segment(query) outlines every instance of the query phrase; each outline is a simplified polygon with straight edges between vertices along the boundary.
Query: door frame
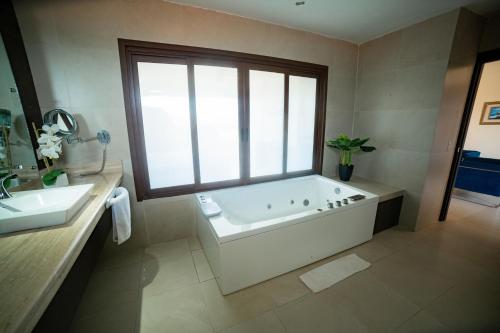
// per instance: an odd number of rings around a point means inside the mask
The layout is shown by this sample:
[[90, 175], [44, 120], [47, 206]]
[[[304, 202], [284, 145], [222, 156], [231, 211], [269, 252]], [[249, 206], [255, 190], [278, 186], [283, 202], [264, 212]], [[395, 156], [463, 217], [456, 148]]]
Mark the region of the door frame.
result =
[[442, 222], [446, 220], [447, 215], [457, 172], [468, 130], [468, 128], [474, 105], [477, 91], [480, 81], [484, 64], [491, 62], [500, 60], [500, 48], [492, 50], [478, 53], [471, 80], [463, 114], [455, 147], [454, 154], [442, 204], [439, 217], [439, 221]]

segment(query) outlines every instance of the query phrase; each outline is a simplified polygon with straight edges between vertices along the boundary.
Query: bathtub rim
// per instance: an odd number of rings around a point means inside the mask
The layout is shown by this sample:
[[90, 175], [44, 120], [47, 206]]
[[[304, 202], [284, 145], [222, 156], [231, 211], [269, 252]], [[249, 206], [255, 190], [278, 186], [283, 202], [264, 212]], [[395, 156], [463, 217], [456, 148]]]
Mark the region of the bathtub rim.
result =
[[200, 196], [208, 196], [216, 192], [228, 191], [246, 187], [261, 187], [272, 183], [283, 182], [291, 182], [312, 179], [319, 179], [326, 182], [353, 190], [366, 196], [364, 200], [357, 201], [349, 205], [331, 209], [323, 209], [321, 212], [314, 209], [296, 214], [284, 216], [287, 217], [299, 215], [307, 213], [300, 217], [288, 219], [281, 221], [276, 221], [284, 218], [282, 217], [250, 223], [252, 224], [265, 223], [257, 228], [253, 228], [245, 231], [223, 232], [223, 224], [227, 224], [234, 225], [222, 215], [211, 217], [205, 217], [205, 220], [208, 221], [209, 227], [218, 244], [226, 243], [268, 232], [275, 230], [292, 226], [301, 223], [321, 218], [330, 215], [343, 212], [373, 203], [374, 201], [379, 202], [379, 196], [375, 194], [344, 183], [337, 180], [335, 180], [319, 175], [308, 175], [305, 176], [256, 184], [251, 184], [229, 189], [223, 189], [210, 191], [200, 192], [194, 194], [197, 204], [197, 208], [202, 215], [201, 209]]

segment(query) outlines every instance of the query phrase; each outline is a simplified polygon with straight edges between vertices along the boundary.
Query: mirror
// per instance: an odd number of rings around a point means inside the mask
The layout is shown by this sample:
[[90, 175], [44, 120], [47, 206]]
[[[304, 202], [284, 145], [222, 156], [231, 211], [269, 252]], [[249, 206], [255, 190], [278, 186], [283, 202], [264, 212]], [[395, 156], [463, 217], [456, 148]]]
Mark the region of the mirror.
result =
[[26, 52], [14, 9], [11, 1], [0, 1], [0, 128], [0, 174], [14, 173], [19, 176], [18, 181], [38, 178], [38, 170], [45, 167], [42, 159], [38, 159], [37, 152], [38, 145], [35, 130], [42, 127], [42, 118], [35, 88]]
[[56, 134], [59, 136], [64, 138], [76, 136], [78, 129], [78, 125], [76, 120], [74, 116], [67, 112], [61, 109], [55, 109], [46, 113], [43, 117], [43, 121], [44, 125], [52, 125], [57, 124], [60, 130]]
[[9, 173], [18, 168], [37, 168], [37, 160], [33, 149], [28, 126], [16, 83], [10, 63], [5, 46], [3, 38], [0, 38], [0, 136], [0, 174]]

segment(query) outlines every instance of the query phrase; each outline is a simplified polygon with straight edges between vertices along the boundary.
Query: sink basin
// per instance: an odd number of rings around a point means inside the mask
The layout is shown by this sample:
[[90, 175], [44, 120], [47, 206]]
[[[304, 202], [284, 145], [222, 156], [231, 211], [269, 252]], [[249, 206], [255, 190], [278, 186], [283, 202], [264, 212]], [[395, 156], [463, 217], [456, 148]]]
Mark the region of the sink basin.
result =
[[27, 191], [12, 193], [13, 197], [8, 199], [0, 200], [0, 234], [23, 230], [63, 224], [69, 221], [89, 199], [93, 184], [87, 184], [39, 190]]

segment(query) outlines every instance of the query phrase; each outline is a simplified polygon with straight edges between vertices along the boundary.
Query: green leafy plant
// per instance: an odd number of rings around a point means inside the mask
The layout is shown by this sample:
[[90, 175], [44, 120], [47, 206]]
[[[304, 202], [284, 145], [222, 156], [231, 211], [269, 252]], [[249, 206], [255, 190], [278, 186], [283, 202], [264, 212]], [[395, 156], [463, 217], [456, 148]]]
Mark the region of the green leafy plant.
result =
[[361, 139], [359, 138], [350, 139], [347, 135], [341, 135], [334, 140], [328, 140], [325, 144], [329, 147], [337, 149], [340, 151], [340, 165], [352, 165], [352, 154], [360, 151], [367, 152], [374, 151], [376, 148], [372, 146], [367, 146], [363, 145], [370, 139], [368, 138]]
[[54, 185], [59, 175], [64, 174], [64, 171], [60, 169], [56, 169], [48, 172], [44, 175], [43, 174], [42, 179], [43, 183], [47, 186], [51, 186]]

